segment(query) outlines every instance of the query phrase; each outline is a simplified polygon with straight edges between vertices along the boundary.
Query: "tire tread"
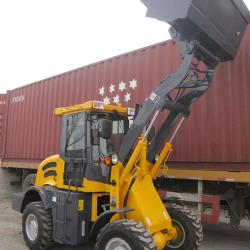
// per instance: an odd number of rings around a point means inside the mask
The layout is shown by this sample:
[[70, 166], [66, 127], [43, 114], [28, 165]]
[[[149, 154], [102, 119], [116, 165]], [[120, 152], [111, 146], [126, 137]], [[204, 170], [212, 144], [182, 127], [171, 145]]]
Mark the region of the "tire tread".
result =
[[101, 246], [100, 244], [101, 240], [106, 232], [119, 229], [130, 233], [137, 242], [141, 247], [141, 249], [146, 250], [157, 250], [154, 239], [153, 238], [149, 231], [144, 226], [141, 222], [134, 220], [122, 219], [124, 220], [120, 220], [110, 223], [107, 224], [101, 229], [96, 241], [95, 250], [99, 250]]
[[200, 246], [202, 242], [204, 237], [203, 233], [203, 229], [201, 221], [193, 210], [189, 209], [186, 205], [182, 205], [175, 203], [168, 203], [164, 205], [166, 205], [167, 209], [172, 208], [170, 209], [176, 210], [183, 214], [183, 215], [187, 217], [192, 226], [192, 230], [194, 235], [195, 235], [195, 245], [193, 249], [196, 250]]
[[[25, 240], [28, 247], [33, 250], [33, 249], [38, 250], [45, 250], [50, 248], [54, 245], [53, 234], [53, 224], [51, 212], [50, 210], [45, 208], [40, 200], [37, 202], [33, 202], [26, 206], [24, 212], [31, 208], [37, 211], [40, 216], [42, 226], [41, 226], [43, 230], [42, 230], [40, 238], [40, 242], [39, 246], [36, 247], [30, 246], [30, 244]], [[24, 223], [25, 223], [23, 220], [23, 228], [25, 228], [25, 227]]]

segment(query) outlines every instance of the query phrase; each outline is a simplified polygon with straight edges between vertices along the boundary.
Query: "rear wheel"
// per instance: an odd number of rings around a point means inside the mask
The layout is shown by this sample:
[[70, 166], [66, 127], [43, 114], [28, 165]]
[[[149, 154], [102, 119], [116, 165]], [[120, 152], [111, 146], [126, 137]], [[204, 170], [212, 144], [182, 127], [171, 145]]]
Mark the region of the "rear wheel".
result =
[[143, 224], [134, 220], [130, 220], [124, 219], [126, 220], [115, 221], [117, 222], [109, 223], [103, 227], [98, 236], [97, 241], [95, 247], [96, 250], [118, 250], [116, 249], [123, 250], [156, 250], [156, 246], [153, 238], [147, 229], [143, 225]]
[[53, 236], [53, 228], [51, 212], [49, 209], [45, 209], [42, 203], [43, 202], [33, 202], [29, 204], [28, 204], [25, 209], [23, 213], [23, 218], [22, 227], [23, 231], [24, 239], [29, 249], [34, 250], [44, 250], [49, 248], [53, 246], [54, 245]]
[[171, 241], [165, 249], [166, 250], [172, 249], [181, 250], [194, 250], [198, 248], [198, 247], [201, 243], [203, 239], [203, 234], [202, 225], [200, 221], [197, 217], [195, 213], [191, 210], [184, 206], [179, 205], [175, 204], [167, 204], [166, 207], [170, 216], [171, 217], [173, 226], [175, 227], [177, 232], [177, 236], [176, 239]]
[[35, 185], [36, 175], [37, 174], [30, 174], [26, 176], [23, 182], [22, 187], [23, 191], [27, 189], [27, 188]]

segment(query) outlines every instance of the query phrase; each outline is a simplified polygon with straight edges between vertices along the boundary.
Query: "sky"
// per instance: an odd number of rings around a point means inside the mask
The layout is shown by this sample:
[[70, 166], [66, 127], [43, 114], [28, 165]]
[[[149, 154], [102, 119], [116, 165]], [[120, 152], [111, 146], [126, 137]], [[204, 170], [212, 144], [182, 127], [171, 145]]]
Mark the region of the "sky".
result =
[[[111, 57], [143, 47], [169, 39], [168, 28], [170, 27], [165, 23], [145, 17], [146, 9], [140, 0], [22, 0], [0, 0], [0, 93], [4, 93], [9, 89], [13, 89], [51, 76]], [[246, 5], [250, 8], [250, 0], [245, 0]]]

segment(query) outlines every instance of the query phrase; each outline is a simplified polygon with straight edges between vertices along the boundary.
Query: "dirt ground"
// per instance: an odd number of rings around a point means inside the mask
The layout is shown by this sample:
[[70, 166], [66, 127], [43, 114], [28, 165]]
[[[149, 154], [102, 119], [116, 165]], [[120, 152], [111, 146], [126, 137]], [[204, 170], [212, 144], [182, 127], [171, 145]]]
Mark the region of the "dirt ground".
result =
[[[21, 227], [21, 215], [11, 209], [11, 193], [20, 189], [20, 187], [14, 186], [9, 185], [9, 179], [15, 180], [14, 176], [7, 172], [4, 172], [4, 174], [0, 168], [0, 250], [28, 250], [23, 240], [22, 232]], [[213, 225], [205, 226], [205, 238], [203, 243], [199, 250], [250, 250], [250, 222], [247, 220], [243, 221], [239, 231], [235, 232], [232, 231], [227, 224]], [[59, 246], [52, 250], [93, 250], [95, 247], [88, 245], [86, 246], [73, 247]]]

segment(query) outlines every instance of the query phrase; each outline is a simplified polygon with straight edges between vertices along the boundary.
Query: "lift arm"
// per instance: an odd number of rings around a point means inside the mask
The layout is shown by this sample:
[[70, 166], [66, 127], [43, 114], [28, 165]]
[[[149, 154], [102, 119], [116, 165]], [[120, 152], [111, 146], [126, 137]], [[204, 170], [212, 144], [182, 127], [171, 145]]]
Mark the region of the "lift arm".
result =
[[[159, 132], [152, 141], [151, 146], [150, 155], [158, 149], [153, 149], [154, 142], [160, 137], [162, 142], [164, 142], [166, 137], [171, 131], [182, 113], [186, 117], [189, 113], [189, 106], [194, 99], [196, 99], [206, 91], [212, 79], [213, 71], [219, 60], [215, 57], [212, 57], [213, 59], [209, 69], [206, 73], [205, 79], [201, 80], [197, 79], [190, 81], [189, 76], [195, 76], [195, 70], [191, 70], [195, 58], [197, 58], [198, 53], [201, 49], [201, 47], [196, 41], [192, 42], [182, 41], [181, 43], [183, 51], [183, 56], [184, 56], [182, 64], [175, 74], [173, 74], [162, 81], [150, 95], [143, 105], [132, 126], [125, 137], [119, 153], [119, 158], [123, 163], [128, 156], [131, 149], [147, 124], [152, 116], [153, 124], [158, 116], [163, 110], [168, 109], [171, 111]], [[177, 89], [178, 91], [187, 89], [189, 88], [193, 88], [193, 90], [184, 96], [180, 96], [178, 100], [172, 100], [170, 93]], [[152, 126], [150, 126], [145, 135], [146, 138], [149, 131]], [[153, 158], [151, 156], [149, 160]]]
[[[152, 140], [149, 148], [147, 157], [150, 162], [153, 162], [156, 154], [163, 144], [180, 118], [189, 116], [189, 105], [205, 93], [212, 81], [214, 70], [220, 61], [224, 61], [233, 60], [239, 47], [247, 25], [250, 21], [250, 16], [248, 11], [242, 0], [225, 0], [217, 1], [205, 0], [201, 1], [193, 0], [140, 0], [147, 6], [147, 16], [152, 17], [171, 24], [170, 33], [174, 41], [180, 44], [182, 49], [182, 64], [176, 72], [162, 80], [159, 84], [146, 100], [136, 117], [133, 124], [124, 139], [119, 152], [119, 158], [122, 163], [125, 163], [129, 157], [131, 151], [139, 137], [142, 133], [145, 126], [149, 124], [148, 128], [145, 133], [143, 140], [146, 139], [155, 121], [161, 112], [166, 109], [170, 111], [162, 126]], [[234, 27], [227, 24], [234, 20]]]

